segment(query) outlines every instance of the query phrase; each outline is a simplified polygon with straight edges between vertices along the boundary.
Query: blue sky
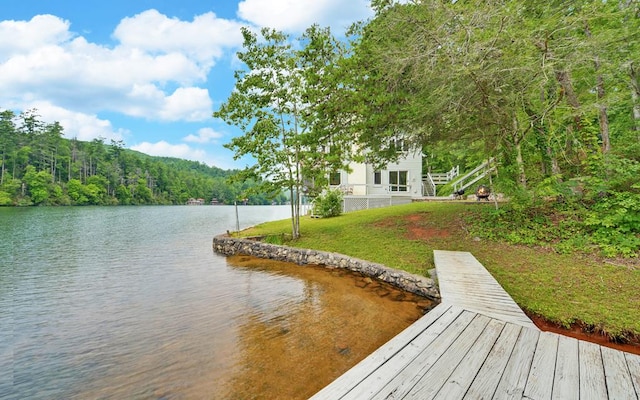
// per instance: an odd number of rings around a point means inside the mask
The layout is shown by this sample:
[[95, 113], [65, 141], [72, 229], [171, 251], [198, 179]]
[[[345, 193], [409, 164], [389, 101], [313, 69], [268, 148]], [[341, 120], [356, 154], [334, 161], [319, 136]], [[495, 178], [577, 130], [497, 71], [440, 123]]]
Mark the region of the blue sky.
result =
[[208, 0], [112, 0], [108, 2], [80, 0], [5, 0], [0, 10], [0, 109], [10, 109], [19, 112], [36, 107], [42, 120], [48, 122], [59, 121], [64, 127], [66, 137], [88, 141], [98, 137], [123, 141], [127, 147], [153, 155], [171, 156], [204, 162], [224, 169], [241, 168], [253, 161], [249, 159], [234, 161], [232, 152], [221, 146], [241, 132], [210, 116], [226, 100], [234, 85], [233, 70], [240, 68], [235, 55], [242, 45], [240, 26], [259, 27], [266, 26], [284, 31], [296, 37], [313, 23], [331, 27], [335, 34], [340, 34], [353, 22], [372, 16], [368, 0]]

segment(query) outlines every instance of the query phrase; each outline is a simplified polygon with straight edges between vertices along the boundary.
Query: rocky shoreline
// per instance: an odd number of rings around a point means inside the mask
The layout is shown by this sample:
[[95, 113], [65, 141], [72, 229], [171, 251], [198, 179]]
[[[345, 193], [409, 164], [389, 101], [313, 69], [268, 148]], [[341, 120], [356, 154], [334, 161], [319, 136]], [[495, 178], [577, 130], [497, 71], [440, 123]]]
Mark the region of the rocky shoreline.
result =
[[340, 254], [307, 249], [296, 248], [262, 242], [260, 237], [246, 238], [237, 238], [231, 237], [226, 234], [213, 237], [213, 250], [217, 253], [225, 255], [248, 255], [268, 259], [295, 263], [302, 266], [309, 265], [317, 265], [329, 268], [341, 268], [360, 273], [364, 275], [390, 284], [403, 290], [438, 301], [440, 300], [440, 294], [437, 285], [432, 279], [425, 277], [390, 268], [384, 265], [350, 257]]

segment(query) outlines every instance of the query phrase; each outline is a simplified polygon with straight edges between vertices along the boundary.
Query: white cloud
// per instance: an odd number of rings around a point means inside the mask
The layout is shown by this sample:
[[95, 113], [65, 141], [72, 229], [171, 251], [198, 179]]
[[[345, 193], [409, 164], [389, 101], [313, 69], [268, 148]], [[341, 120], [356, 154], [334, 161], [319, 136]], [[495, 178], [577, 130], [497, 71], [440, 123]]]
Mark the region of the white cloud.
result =
[[35, 108], [43, 121], [48, 122], [58, 121], [64, 129], [64, 136], [68, 138], [76, 138], [82, 141], [90, 141], [99, 137], [104, 138], [108, 143], [111, 139], [116, 140], [122, 140], [128, 132], [121, 129], [114, 129], [110, 121], [101, 119], [95, 115], [86, 114], [70, 111], [46, 102], [33, 102], [35, 103], [25, 104], [20, 109], [25, 110]]
[[123, 19], [114, 32], [114, 38], [118, 39], [122, 46], [140, 49], [152, 53], [156, 52], [167, 53], [177, 52], [186, 53], [189, 57], [209, 65], [213, 59], [221, 57], [225, 48], [239, 46], [242, 42], [240, 28], [241, 24], [237, 22], [218, 18], [214, 13], [210, 12], [194, 17], [192, 22], [182, 21], [176, 18], [170, 18], [153, 9], [142, 12], [133, 17]]
[[238, 168], [234, 166], [234, 162], [224, 157], [213, 157], [204, 150], [193, 148], [185, 144], [172, 144], [163, 140], [155, 143], [145, 142], [132, 146], [131, 149], [153, 156], [172, 157], [194, 161], [202, 162], [210, 166], [215, 166], [224, 169]]
[[243, 0], [238, 5], [238, 13], [239, 17], [261, 27], [268, 27], [288, 32], [301, 32], [316, 22], [321, 26], [330, 26], [335, 34], [343, 33], [352, 22], [368, 18], [373, 14], [368, 0], [272, 0], [268, 1], [260, 0]]
[[10, 20], [0, 21], [0, 61], [16, 54], [28, 52], [34, 48], [44, 47], [66, 41], [73, 36], [69, 31], [70, 23], [55, 16], [49, 15], [38, 15], [33, 17], [30, 21], [20, 21]]
[[130, 147], [132, 149], [150, 155], [154, 156], [173, 157], [195, 161], [202, 162], [210, 166], [214, 166], [219, 168], [228, 170], [233, 169], [241, 169], [248, 165], [252, 164], [254, 161], [246, 157], [239, 160], [234, 160], [231, 151], [220, 151], [213, 155], [202, 149], [194, 148], [186, 144], [172, 144], [163, 140], [155, 143], [147, 142], [143, 142]]
[[185, 144], [171, 144], [163, 140], [155, 143], [143, 142], [130, 147], [131, 149], [142, 152], [149, 155], [156, 156], [174, 157], [179, 158], [193, 160], [200, 160], [206, 157], [206, 153], [202, 150], [192, 148]]
[[[131, 132], [115, 128], [110, 121], [99, 117], [116, 113], [156, 121], [206, 121], [211, 119], [212, 102], [209, 90], [216, 82], [210, 82], [213, 67], [222, 59], [234, 61], [233, 50], [240, 47], [242, 40], [239, 27], [243, 25], [266, 26], [298, 33], [314, 23], [333, 26], [334, 33], [339, 33], [354, 20], [366, 18], [371, 14], [367, 0], [294, 0], [241, 0], [238, 6], [238, 20], [221, 19], [211, 12], [196, 16], [190, 21], [166, 16], [155, 10], [148, 10], [121, 20], [112, 33], [113, 43], [92, 43], [80, 34], [72, 31], [72, 22], [53, 15], [38, 15], [27, 21], [0, 21], [0, 105], [18, 111], [36, 108], [44, 121], [59, 121], [64, 128], [66, 137], [89, 141], [98, 137], [117, 140], [131, 139]], [[162, 140], [156, 143], [142, 142], [133, 148], [149, 154], [186, 158], [225, 168], [235, 167], [245, 161], [232, 161], [232, 152], [218, 150], [221, 134], [208, 127], [182, 138], [187, 144], [171, 144]], [[216, 146], [215, 157], [196, 146], [208, 144]]]
[[168, 95], [152, 84], [135, 84], [126, 95], [124, 101], [113, 108], [127, 115], [143, 118], [150, 120], [173, 121], [203, 121], [211, 118], [212, 108], [212, 102], [209, 96], [208, 90], [196, 87], [177, 88], [172, 94]]
[[224, 135], [221, 133], [214, 130], [210, 128], [202, 128], [198, 130], [197, 134], [190, 134], [182, 139], [186, 142], [190, 142], [203, 144], [208, 143], [215, 143], [219, 139], [221, 139]]
[[199, 121], [205, 120], [211, 118], [212, 110], [212, 102], [209, 95], [208, 90], [194, 87], [179, 88], [172, 94], [164, 99], [164, 103], [162, 108], [158, 114], [163, 120], [175, 121], [176, 120]]
[[77, 113], [89, 115], [104, 111], [116, 111], [127, 115], [165, 121], [194, 121], [210, 119], [212, 104], [208, 90], [197, 86], [206, 81], [211, 68], [226, 49], [239, 45], [242, 41], [238, 22], [217, 18], [212, 12], [197, 16], [190, 22], [167, 17], [154, 10], [149, 10], [130, 18], [124, 18], [112, 36], [119, 41], [114, 47], [88, 42], [85, 38], [71, 33], [69, 22], [50, 15], [37, 16], [28, 21], [0, 21], [0, 104], [7, 105], [37, 100], [50, 103]]

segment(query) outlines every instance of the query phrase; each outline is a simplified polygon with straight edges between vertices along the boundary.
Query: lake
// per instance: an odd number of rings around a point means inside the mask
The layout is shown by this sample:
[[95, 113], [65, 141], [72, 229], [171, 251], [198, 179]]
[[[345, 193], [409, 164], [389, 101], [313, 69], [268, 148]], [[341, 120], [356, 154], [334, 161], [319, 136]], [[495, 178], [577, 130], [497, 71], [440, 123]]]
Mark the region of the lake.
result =
[[[420, 317], [429, 301], [346, 271], [300, 266], [243, 256], [225, 257], [212, 252], [212, 236], [236, 228], [236, 214], [233, 206], [149, 206], [145, 207], [68, 207], [0, 208], [0, 399], [123, 399], [234, 399], [307, 398]], [[288, 206], [238, 206], [240, 228], [271, 220], [288, 218]]]

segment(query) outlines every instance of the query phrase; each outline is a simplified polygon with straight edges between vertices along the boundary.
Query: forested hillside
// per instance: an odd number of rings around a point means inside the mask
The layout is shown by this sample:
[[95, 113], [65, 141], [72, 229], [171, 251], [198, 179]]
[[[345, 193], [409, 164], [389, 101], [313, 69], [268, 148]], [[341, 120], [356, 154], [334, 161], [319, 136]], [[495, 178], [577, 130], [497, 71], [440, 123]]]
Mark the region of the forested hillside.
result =
[[[63, 127], [57, 122], [49, 123], [42, 121], [35, 110], [28, 110], [18, 115], [8, 109], [0, 112], [0, 206], [57, 205], [131, 205], [154, 204], [184, 204], [191, 198], [202, 198], [207, 205], [214, 199], [223, 204], [230, 204], [239, 199], [247, 199], [248, 204], [270, 204], [271, 200], [263, 195], [248, 195], [247, 190], [255, 185], [252, 181], [232, 183], [227, 179], [237, 171], [227, 171], [201, 163], [174, 158], [148, 156], [125, 148], [123, 141], [112, 141], [106, 144], [102, 138], [87, 142], [63, 138]], [[283, 197], [279, 196], [276, 200], [283, 202]]]

